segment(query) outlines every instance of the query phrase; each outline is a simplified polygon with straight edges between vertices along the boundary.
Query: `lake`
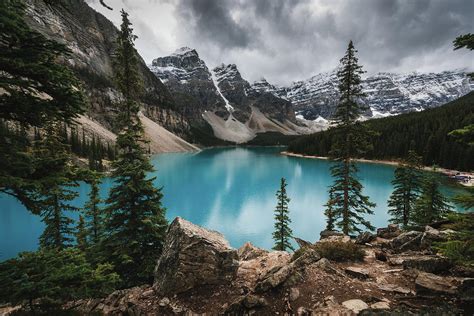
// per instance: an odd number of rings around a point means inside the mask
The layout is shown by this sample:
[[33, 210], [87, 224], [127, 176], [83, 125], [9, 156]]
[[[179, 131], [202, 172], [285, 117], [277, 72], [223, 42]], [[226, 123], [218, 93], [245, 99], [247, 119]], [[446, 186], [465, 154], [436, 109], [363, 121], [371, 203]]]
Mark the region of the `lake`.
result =
[[[278, 153], [284, 149], [275, 147], [260, 148], [216, 148], [204, 150], [198, 153], [175, 153], [155, 155], [151, 161], [157, 170], [155, 184], [163, 187], [163, 203], [167, 210], [167, 218], [172, 221], [177, 215], [202, 226], [222, 232], [234, 247], [240, 247], [244, 242], [249, 241], [258, 246], [268, 249], [272, 247], [273, 211], [276, 204], [275, 194], [279, 187], [281, 177], [286, 177], [288, 184], [287, 191], [291, 200], [289, 206], [293, 232], [295, 236], [311, 241], [319, 240], [319, 232], [325, 227], [324, 206], [328, 198], [327, 189], [332, 182], [329, 169], [331, 165], [331, 161], [282, 156]], [[34, 250], [38, 247], [38, 239], [43, 229], [43, 225], [39, 217], [31, 214], [13, 198], [0, 194], [0, 261], [13, 257], [19, 252]], [[359, 176], [365, 188], [364, 192], [376, 205], [375, 214], [370, 216], [370, 220], [375, 227], [386, 226], [388, 221], [387, 208], [387, 200], [392, 190], [391, 182], [395, 168], [388, 165], [368, 163], [359, 163]], [[75, 202], [75, 206], [83, 206], [90, 188], [84, 183], [78, 188], [80, 195]], [[106, 179], [101, 187], [101, 194], [105, 198], [111, 185], [110, 179]], [[450, 196], [456, 194], [456, 189], [444, 185], [443, 192]]]

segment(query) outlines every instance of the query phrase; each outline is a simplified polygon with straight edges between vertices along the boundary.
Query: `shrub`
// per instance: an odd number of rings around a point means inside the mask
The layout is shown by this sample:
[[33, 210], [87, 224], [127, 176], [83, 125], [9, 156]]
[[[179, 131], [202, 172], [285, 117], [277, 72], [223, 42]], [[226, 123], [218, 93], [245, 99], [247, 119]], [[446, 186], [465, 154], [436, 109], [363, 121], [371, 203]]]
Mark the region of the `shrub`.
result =
[[331, 260], [339, 262], [350, 261], [362, 261], [365, 255], [365, 251], [359, 245], [349, 242], [333, 241], [335, 242], [320, 242], [315, 245], [314, 248], [322, 257]]
[[81, 298], [99, 297], [108, 294], [114, 290], [119, 281], [118, 275], [113, 272], [113, 267], [109, 264], [100, 264], [94, 267], [86, 261], [84, 253], [75, 248], [71, 248], [60, 251], [52, 250], [40, 250], [36, 252], [23, 252], [17, 258], [11, 259], [0, 264], [0, 302], [16, 304], [28, 302], [33, 311], [35, 305], [43, 308], [53, 308], [64, 302]]

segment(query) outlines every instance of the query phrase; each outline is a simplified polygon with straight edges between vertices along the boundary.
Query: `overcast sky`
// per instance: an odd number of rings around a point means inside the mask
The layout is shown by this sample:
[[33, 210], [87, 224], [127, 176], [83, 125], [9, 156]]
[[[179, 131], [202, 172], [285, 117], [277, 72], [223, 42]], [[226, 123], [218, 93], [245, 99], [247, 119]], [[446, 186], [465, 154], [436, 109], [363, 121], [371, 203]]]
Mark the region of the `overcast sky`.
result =
[[268, 0], [105, 0], [114, 10], [110, 11], [99, 5], [98, 0], [87, 0], [92, 6], [119, 26], [121, 7], [129, 12], [138, 39], [135, 45], [148, 64], [156, 57], [168, 55], [178, 48], [184, 46], [195, 48], [210, 68], [222, 63], [236, 63], [244, 78], [252, 82], [264, 76], [270, 82], [282, 85], [310, 77], [315, 74], [334, 69], [343, 54], [351, 38], [359, 52], [359, 60], [369, 74], [386, 71], [395, 72], [434, 72], [456, 69], [474, 70], [474, 52], [464, 49], [453, 52], [452, 41], [459, 34], [474, 32], [474, 0]]

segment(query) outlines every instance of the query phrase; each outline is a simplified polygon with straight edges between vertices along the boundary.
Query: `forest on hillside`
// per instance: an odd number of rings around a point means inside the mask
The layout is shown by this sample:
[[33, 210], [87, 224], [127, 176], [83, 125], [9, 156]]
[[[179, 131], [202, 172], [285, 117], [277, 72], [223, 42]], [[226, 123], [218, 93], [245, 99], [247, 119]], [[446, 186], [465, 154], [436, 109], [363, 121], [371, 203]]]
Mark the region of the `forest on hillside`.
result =
[[[462, 97], [438, 108], [424, 111], [404, 114], [392, 117], [370, 120], [364, 123], [375, 133], [371, 138], [373, 148], [359, 157], [360, 158], [390, 160], [396, 160], [406, 158], [410, 150], [415, 150], [422, 158], [423, 164], [428, 166], [437, 165], [446, 168], [466, 171], [474, 169], [474, 148], [460, 142], [448, 134], [452, 131], [474, 123], [474, 91]], [[338, 128], [334, 128], [326, 131], [300, 137], [289, 144], [288, 151], [305, 155], [328, 156]]]

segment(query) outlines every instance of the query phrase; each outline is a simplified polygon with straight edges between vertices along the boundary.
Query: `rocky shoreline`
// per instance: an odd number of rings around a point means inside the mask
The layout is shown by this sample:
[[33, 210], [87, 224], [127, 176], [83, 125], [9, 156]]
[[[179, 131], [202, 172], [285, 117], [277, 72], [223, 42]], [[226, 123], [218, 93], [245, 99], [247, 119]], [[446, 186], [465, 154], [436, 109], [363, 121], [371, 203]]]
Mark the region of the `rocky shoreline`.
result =
[[[295, 238], [301, 248], [293, 254], [281, 251], [267, 251], [247, 243], [238, 249], [231, 248], [222, 234], [202, 228], [178, 217], [170, 224], [162, 255], [157, 261], [154, 284], [116, 291], [104, 298], [75, 301], [63, 306], [68, 310], [74, 310], [82, 314], [129, 315], [357, 315], [417, 314], [425, 312], [430, 315], [468, 315], [473, 312], [474, 298], [474, 273], [472, 269], [457, 267], [446, 258], [436, 254], [432, 248], [433, 242], [445, 240], [454, 232], [435, 223], [421, 231], [402, 232], [396, 225], [378, 229], [376, 234], [365, 232], [354, 239], [337, 232], [325, 231], [321, 233], [321, 239], [315, 243]], [[322, 243], [353, 243], [358, 245], [366, 252], [362, 262], [338, 262], [321, 257], [314, 247]]]
[[[448, 176], [455, 174], [460, 173], [470, 176], [471, 179], [465, 182], [457, 182], [462, 185], [469, 187], [474, 186], [474, 173], [470, 172], [463, 172], [456, 170], [449, 169], [438, 167], [434, 170], [433, 167], [425, 166], [424, 165], [423, 170], [428, 171], [433, 171], [441, 173]], [[316, 156], [299, 154], [285, 151], [282, 151], [280, 154], [285, 156], [301, 158], [312, 159], [329, 160], [330, 158], [322, 156]], [[355, 161], [364, 163], [385, 164], [385, 165], [398, 166], [399, 162], [390, 160], [375, 160], [365, 159], [359, 158], [361, 159], [354, 159]]]

